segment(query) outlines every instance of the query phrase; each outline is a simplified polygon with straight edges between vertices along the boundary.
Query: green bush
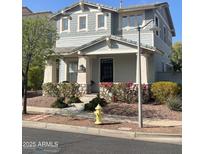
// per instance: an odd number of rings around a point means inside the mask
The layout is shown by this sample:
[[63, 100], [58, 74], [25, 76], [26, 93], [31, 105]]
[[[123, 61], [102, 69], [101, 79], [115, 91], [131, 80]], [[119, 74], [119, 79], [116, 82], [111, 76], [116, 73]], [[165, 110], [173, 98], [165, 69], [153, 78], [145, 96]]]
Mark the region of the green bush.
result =
[[177, 96], [178, 97], [169, 97], [167, 100], [167, 105], [170, 110], [177, 111], [182, 111], [182, 101], [181, 97]]
[[67, 104], [78, 103], [82, 103], [82, 101], [78, 98], [80, 97], [72, 96], [68, 99]]
[[51, 103], [51, 107], [56, 108], [65, 108], [69, 106], [65, 103], [64, 102], [65, 98], [64, 97], [61, 97], [57, 98], [57, 99], [52, 105]]
[[59, 88], [57, 83], [45, 83], [44, 85], [43, 83], [42, 90], [43, 88], [43, 93], [48, 96], [56, 97], [60, 97], [61, 95]]
[[33, 66], [31, 67], [30, 68], [28, 74], [28, 89], [36, 90], [40, 90], [43, 82], [43, 77], [44, 71], [42, 67], [38, 66]]
[[105, 99], [99, 97], [101, 96], [97, 95], [98, 96], [89, 102], [90, 103], [85, 104], [85, 106], [84, 110], [87, 111], [95, 111], [95, 107], [99, 104], [102, 106], [100, 107], [103, 107], [107, 105], [107, 101], [106, 103]]
[[45, 83], [45, 85], [44, 83], [42, 87], [43, 89], [43, 93], [46, 95], [56, 97], [60, 97], [69, 98], [75, 96], [75, 97], [79, 97], [80, 95], [79, 89], [79, 85], [76, 83]]
[[178, 83], [170, 82], [163, 81], [161, 82], [156, 82], [151, 85], [151, 89], [152, 95], [155, 100], [160, 103], [165, 103], [168, 98], [173, 96], [173, 97], [178, 95], [180, 91], [180, 87], [176, 84]]

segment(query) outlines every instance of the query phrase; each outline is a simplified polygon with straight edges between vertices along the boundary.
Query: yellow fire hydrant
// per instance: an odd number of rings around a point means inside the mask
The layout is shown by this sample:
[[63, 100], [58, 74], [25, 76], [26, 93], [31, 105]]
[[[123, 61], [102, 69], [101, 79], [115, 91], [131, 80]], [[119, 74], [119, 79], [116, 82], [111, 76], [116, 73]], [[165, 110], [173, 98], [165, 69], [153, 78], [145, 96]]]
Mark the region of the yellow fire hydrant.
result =
[[98, 104], [95, 109], [96, 111], [94, 113], [96, 117], [96, 119], [95, 124], [100, 125], [98, 124], [102, 124], [102, 116], [103, 112], [102, 111], [102, 107]]

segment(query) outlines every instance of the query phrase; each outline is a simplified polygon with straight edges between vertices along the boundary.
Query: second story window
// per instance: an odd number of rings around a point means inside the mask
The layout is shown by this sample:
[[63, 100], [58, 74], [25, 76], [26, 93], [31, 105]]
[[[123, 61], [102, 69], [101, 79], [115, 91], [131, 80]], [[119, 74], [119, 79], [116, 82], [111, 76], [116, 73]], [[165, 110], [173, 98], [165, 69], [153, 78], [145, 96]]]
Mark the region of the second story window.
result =
[[[158, 29], [159, 27], [159, 20], [157, 16], [155, 16], [155, 21], [154, 19], [155, 23], [155, 25]], [[159, 36], [159, 30], [156, 30], [156, 35]]]
[[101, 13], [97, 13], [96, 16], [96, 30], [101, 29], [106, 29], [106, 18], [105, 14]]
[[123, 16], [122, 19], [122, 28], [127, 28], [128, 26], [128, 16]]
[[70, 20], [66, 17], [65, 17], [61, 19], [61, 32], [65, 31], [69, 31], [70, 27]]
[[166, 42], [167, 32], [166, 33], [166, 28], [167, 27], [163, 26], [163, 38], [164, 42]]
[[83, 16], [78, 16], [78, 31], [86, 31], [87, 29], [87, 16], [85, 15], [81, 15]]
[[137, 17], [137, 24], [138, 26], [142, 26], [143, 22], [143, 15], [142, 14], [138, 14]]
[[132, 15], [129, 17], [129, 27], [135, 27], [136, 26], [135, 17], [136, 16]]

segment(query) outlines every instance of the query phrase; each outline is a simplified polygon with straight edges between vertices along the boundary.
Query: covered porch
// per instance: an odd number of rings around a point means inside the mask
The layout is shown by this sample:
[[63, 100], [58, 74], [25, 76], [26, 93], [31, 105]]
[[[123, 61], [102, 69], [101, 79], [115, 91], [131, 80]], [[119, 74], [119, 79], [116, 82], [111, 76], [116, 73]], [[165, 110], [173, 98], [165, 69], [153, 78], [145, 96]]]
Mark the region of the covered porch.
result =
[[[54, 57], [47, 61], [47, 65], [45, 69], [44, 79], [44, 83], [51, 82], [64, 82], [62, 81], [72, 82], [80, 84], [80, 90], [84, 93], [94, 93], [99, 92], [99, 88], [98, 84], [101, 82], [112, 82], [116, 83], [123, 82], [130, 82], [137, 83], [137, 46], [109, 38], [109, 40], [106, 38], [101, 41], [88, 44], [80, 47], [76, 49], [76, 51], [69, 54], [65, 53], [61, 53], [61, 58]], [[152, 83], [155, 79], [154, 56], [154, 52], [146, 48], [142, 48], [141, 63], [142, 79], [142, 83], [147, 84]]]

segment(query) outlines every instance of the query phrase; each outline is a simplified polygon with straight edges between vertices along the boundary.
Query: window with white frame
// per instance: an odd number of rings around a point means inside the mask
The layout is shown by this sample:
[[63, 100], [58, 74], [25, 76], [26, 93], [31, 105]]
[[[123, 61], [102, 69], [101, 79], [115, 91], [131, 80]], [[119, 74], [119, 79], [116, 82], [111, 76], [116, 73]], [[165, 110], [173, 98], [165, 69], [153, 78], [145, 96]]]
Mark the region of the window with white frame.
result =
[[70, 20], [66, 17], [65, 17], [61, 19], [61, 32], [65, 31], [69, 31], [70, 25]]
[[128, 16], [123, 16], [122, 19], [122, 28], [124, 28], [128, 27]]
[[85, 15], [81, 16], [79, 16], [78, 19], [78, 30], [80, 31], [87, 30], [87, 16]]
[[106, 21], [105, 20], [106, 18], [104, 14], [97, 14], [97, 20], [96, 18], [97, 23], [96, 27], [97, 25], [96, 29], [104, 29], [106, 27], [105, 23]]
[[[159, 19], [156, 15], [155, 17], [155, 25], [158, 29], [159, 27]], [[159, 36], [159, 30], [156, 30], [156, 35]]]

